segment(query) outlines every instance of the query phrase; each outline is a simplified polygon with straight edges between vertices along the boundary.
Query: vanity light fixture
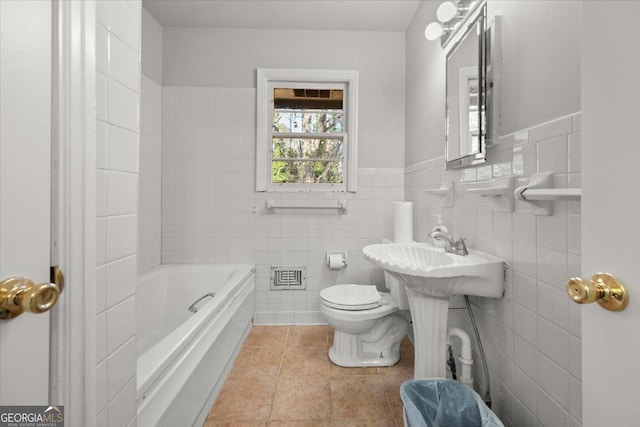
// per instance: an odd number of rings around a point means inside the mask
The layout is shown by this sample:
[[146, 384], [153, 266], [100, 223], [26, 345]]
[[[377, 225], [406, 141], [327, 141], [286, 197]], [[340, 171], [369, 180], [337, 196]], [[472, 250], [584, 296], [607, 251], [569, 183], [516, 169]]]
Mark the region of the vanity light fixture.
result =
[[[454, 30], [457, 26], [465, 17], [468, 11], [472, 10], [478, 1], [476, 0], [471, 1], [467, 0], [447, 0], [440, 4], [436, 11], [436, 15], [439, 22], [433, 22], [427, 25], [425, 29], [425, 36], [428, 40], [433, 41], [438, 39]], [[444, 43], [444, 38], [442, 42]]]
[[433, 23], [428, 24], [425, 30], [425, 36], [428, 40], [432, 41], [436, 40], [442, 36], [444, 32], [444, 28], [443, 27], [440, 23], [436, 22], [431, 22]]
[[448, 22], [455, 17], [458, 12], [458, 8], [453, 2], [449, 1], [444, 1], [438, 8], [436, 14], [438, 20], [443, 23], [447, 23]]

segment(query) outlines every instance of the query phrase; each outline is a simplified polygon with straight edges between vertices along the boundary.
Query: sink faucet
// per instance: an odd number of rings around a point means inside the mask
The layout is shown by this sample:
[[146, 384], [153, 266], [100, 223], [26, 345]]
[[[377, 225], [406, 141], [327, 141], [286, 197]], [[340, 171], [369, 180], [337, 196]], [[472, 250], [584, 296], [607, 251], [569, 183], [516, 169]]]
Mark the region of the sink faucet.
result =
[[461, 238], [455, 241], [449, 233], [438, 230], [431, 232], [428, 236], [435, 239], [442, 239], [446, 241], [447, 245], [445, 249], [448, 252], [463, 256], [468, 255], [468, 251], [466, 245], [464, 241], [466, 239]]

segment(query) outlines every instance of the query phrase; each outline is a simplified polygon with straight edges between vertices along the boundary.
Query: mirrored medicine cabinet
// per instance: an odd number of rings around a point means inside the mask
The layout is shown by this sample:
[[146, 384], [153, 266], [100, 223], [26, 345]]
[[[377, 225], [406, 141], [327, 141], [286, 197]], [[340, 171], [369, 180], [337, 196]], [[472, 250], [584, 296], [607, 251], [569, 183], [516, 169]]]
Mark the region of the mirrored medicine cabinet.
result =
[[485, 2], [471, 9], [465, 17], [451, 32], [443, 43], [446, 54], [446, 119], [445, 124], [446, 146], [446, 169], [452, 169], [475, 165], [485, 162], [487, 158], [487, 147], [491, 142], [491, 131], [493, 104], [493, 81], [490, 46], [491, 30], [487, 25], [487, 12]]

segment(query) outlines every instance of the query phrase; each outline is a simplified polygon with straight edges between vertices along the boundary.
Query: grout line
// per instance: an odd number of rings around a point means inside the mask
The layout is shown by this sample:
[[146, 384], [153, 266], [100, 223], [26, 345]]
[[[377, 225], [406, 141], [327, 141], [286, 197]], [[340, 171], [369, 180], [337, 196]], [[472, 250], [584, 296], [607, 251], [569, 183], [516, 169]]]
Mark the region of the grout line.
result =
[[282, 373], [283, 368], [285, 351], [287, 347], [287, 344], [290, 327], [288, 327], [286, 335], [284, 344], [281, 350], [280, 361], [278, 368], [278, 371], [276, 376], [278, 380], [279, 379]]
[[383, 376], [380, 374], [380, 370], [378, 367], [378, 376], [379, 380], [382, 385], [382, 390], [384, 395], [387, 402], [389, 412], [392, 418], [392, 420], [395, 426], [395, 416], [392, 405], [391, 406], [391, 401], [387, 392], [386, 387]]
[[287, 347], [289, 339], [290, 332], [291, 330], [291, 326], [287, 326], [287, 331], [286, 333], [284, 347]]
[[269, 423], [271, 420], [274, 408], [275, 402], [275, 398], [278, 391], [278, 386], [280, 381], [284, 359], [285, 350], [286, 348], [290, 330], [291, 326], [288, 326], [285, 338], [284, 344], [281, 350], [280, 361], [277, 374], [275, 378], [275, 384], [274, 391], [272, 395], [270, 408], [268, 417], [265, 423]]

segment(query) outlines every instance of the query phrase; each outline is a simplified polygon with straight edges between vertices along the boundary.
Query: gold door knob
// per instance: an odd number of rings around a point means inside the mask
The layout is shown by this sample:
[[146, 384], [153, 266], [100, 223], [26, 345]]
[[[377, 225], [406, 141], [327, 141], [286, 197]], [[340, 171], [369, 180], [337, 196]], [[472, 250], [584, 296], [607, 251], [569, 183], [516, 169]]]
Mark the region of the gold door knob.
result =
[[46, 283], [36, 284], [29, 279], [21, 277], [12, 277], [0, 282], [0, 319], [10, 319], [18, 316], [26, 311], [37, 314], [45, 312], [52, 308], [56, 303], [60, 293], [60, 289], [56, 283]]
[[569, 296], [574, 302], [581, 304], [588, 304], [597, 301], [599, 305], [608, 310], [613, 311], [619, 311], [624, 310], [628, 304], [628, 294], [624, 286], [613, 276], [606, 273], [596, 273], [588, 282], [580, 278], [571, 278], [566, 285], [566, 289]]

